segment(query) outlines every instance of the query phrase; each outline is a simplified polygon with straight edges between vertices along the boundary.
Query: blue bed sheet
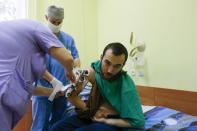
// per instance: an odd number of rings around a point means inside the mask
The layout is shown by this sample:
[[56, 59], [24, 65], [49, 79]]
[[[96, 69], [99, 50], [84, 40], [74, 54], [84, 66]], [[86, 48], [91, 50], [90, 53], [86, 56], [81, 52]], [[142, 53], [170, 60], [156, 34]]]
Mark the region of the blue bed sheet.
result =
[[149, 111], [144, 114], [146, 123], [145, 124], [145, 129], [148, 131], [197, 131], [197, 117], [182, 113], [182, 112], [175, 110], [164, 107], [156, 106], [158, 107], [156, 107]]

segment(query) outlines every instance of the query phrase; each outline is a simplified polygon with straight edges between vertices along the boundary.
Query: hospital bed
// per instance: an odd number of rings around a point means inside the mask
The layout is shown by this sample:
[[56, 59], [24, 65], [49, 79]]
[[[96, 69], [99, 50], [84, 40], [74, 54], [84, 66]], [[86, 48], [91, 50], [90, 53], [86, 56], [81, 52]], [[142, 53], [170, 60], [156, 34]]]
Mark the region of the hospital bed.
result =
[[149, 110], [146, 110], [144, 113], [145, 121], [146, 121], [145, 125], [145, 129], [148, 131], [197, 131], [197, 117], [190, 115], [184, 113], [177, 110], [173, 110], [173, 109], [160, 106], [142, 106], [145, 108], [149, 107], [147, 108], [153, 107]]
[[[197, 131], [197, 92], [186, 91], [180, 90], [168, 89], [152, 87], [144, 86], [137, 86], [137, 89], [143, 106], [142, 106], [146, 122], [145, 127], [147, 131]], [[18, 124], [13, 131], [29, 131], [31, 124], [31, 104], [28, 111], [23, 118]], [[85, 99], [87, 96], [89, 87], [83, 92], [82, 97]]]
[[197, 131], [197, 92], [186, 91], [180, 90], [168, 89], [151, 87], [143, 86], [137, 86], [141, 101], [143, 105], [143, 109], [146, 123], [145, 127], [147, 131]]

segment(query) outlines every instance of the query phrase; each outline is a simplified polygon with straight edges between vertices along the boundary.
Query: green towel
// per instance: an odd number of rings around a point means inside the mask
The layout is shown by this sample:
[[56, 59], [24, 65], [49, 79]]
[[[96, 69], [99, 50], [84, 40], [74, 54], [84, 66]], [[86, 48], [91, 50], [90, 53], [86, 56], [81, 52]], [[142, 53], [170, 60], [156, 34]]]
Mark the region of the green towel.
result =
[[121, 72], [119, 76], [114, 80], [109, 81], [102, 78], [100, 67], [100, 61], [97, 61], [91, 64], [91, 66], [95, 69], [95, 76], [98, 88], [103, 97], [104, 97], [119, 114], [121, 118], [125, 119], [129, 119], [128, 120], [132, 127], [144, 127], [145, 122], [144, 119], [140, 102], [136, 88], [134, 83], [130, 77], [125, 71], [121, 70]]

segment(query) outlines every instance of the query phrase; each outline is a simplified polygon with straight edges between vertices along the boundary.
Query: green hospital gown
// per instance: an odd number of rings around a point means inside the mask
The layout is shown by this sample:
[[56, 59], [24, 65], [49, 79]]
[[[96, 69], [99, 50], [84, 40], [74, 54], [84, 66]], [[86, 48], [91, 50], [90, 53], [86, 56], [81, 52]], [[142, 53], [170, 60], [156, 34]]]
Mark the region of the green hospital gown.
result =
[[138, 127], [143, 128], [145, 123], [143, 114], [139, 98], [137, 90], [136, 90], [134, 82], [132, 80], [128, 74], [122, 70], [120, 71], [122, 72], [119, 77], [114, 80], [111, 81], [103, 79], [101, 74], [100, 65], [100, 61], [97, 61], [91, 64], [91, 66], [95, 69], [95, 76], [98, 88], [103, 97], [104, 97], [119, 114], [122, 119], [127, 119], [133, 128], [134, 127]]

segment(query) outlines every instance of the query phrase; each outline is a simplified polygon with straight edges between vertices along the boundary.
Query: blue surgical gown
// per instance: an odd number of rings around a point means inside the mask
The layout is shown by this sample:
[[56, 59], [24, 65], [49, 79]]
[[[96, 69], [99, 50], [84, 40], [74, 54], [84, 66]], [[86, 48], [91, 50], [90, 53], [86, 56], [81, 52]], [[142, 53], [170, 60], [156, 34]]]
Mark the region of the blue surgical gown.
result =
[[[55, 98], [53, 102], [49, 102], [48, 97], [42, 96], [33, 96], [32, 99], [32, 113], [33, 121], [31, 129], [31, 131], [48, 131], [48, 129], [52, 124], [61, 119], [64, 117], [64, 112], [66, 111], [67, 105], [67, 101], [65, 97], [63, 96], [56, 99]], [[67, 78], [65, 77], [64, 70], [63, 66], [56, 60], [51, 57], [47, 54], [46, 53], [47, 69], [54, 77], [55, 77], [59, 80], [65, 85], [69, 84], [69, 82]], [[79, 55], [73, 39], [71, 36], [61, 31], [61, 32], [57, 34], [58, 39], [61, 41], [64, 46], [65, 47], [70, 51], [72, 56], [74, 59], [79, 58]], [[52, 85], [47, 81], [43, 79], [41, 79], [38, 81], [38, 85], [50, 88], [52, 88]]]

